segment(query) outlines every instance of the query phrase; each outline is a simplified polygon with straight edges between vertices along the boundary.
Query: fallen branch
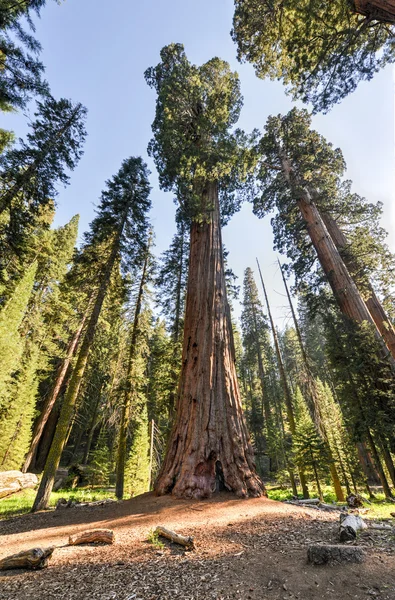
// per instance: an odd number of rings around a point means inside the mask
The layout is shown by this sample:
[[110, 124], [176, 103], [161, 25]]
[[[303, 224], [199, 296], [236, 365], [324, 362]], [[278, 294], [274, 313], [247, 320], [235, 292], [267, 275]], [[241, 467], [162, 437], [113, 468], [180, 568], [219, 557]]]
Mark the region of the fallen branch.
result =
[[94, 530], [89, 530], [69, 536], [69, 540], [68, 545], [78, 545], [83, 544], [96, 543], [113, 544], [115, 540], [114, 532], [109, 529], [92, 529]]
[[346, 515], [342, 514], [340, 516], [340, 526], [339, 530], [340, 542], [356, 540], [358, 532], [368, 527], [361, 517], [351, 514]]
[[364, 559], [365, 555], [362, 548], [358, 546], [327, 545], [313, 545], [308, 547], [308, 561], [315, 565], [332, 564], [336, 564], [344, 562], [353, 563], [361, 563]]
[[54, 551], [55, 547], [42, 548], [35, 548], [15, 554], [0, 560], [0, 570], [17, 569], [21, 568], [34, 569], [41, 569], [47, 567], [49, 559]]
[[194, 538], [190, 536], [183, 536], [173, 531], [167, 529], [161, 526], [157, 526], [155, 530], [156, 534], [166, 538], [173, 542], [181, 545], [189, 549], [195, 549], [194, 542]]

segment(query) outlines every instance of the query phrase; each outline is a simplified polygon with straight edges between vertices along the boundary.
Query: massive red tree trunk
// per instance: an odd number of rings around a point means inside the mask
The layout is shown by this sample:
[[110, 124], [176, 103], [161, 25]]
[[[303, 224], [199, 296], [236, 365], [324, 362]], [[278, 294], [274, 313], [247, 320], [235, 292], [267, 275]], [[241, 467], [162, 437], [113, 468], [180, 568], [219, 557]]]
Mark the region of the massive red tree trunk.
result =
[[[395, 330], [373, 288], [369, 282], [367, 296], [365, 303], [369, 312], [393, 357], [395, 360]], [[326, 213], [322, 213], [322, 218], [335, 245], [341, 254], [345, 264], [351, 274], [361, 269], [362, 265], [359, 265], [357, 260], [347, 252], [348, 242], [345, 235], [333, 217]]]
[[155, 491], [159, 494], [172, 493], [178, 497], [204, 498], [221, 489], [227, 489], [242, 497], [263, 495], [264, 487], [255, 471], [254, 454], [243, 416], [235, 366], [235, 357], [230, 314], [226, 293], [220, 224], [218, 189], [216, 183], [208, 183], [202, 195], [202, 221], [192, 223], [182, 364], [177, 401], [177, 413], [164, 462], [155, 486]]

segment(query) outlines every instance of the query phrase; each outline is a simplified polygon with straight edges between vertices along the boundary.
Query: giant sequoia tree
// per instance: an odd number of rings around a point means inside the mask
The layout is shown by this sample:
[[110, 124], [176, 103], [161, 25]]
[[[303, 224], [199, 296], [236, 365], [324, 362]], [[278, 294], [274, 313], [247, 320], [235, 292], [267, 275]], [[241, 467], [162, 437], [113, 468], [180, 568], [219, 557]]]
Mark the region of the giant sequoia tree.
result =
[[237, 122], [241, 106], [238, 76], [230, 70], [228, 64], [215, 57], [199, 68], [189, 62], [181, 44], [172, 44], [162, 49], [160, 63], [146, 72], [147, 83], [157, 91], [156, 116], [153, 125], [154, 136], [149, 148], [158, 168], [162, 188], [176, 191], [191, 222], [189, 266], [182, 363], [177, 402], [177, 417], [170, 438], [166, 456], [155, 487], [157, 493], [162, 494], [171, 492], [177, 496], [203, 498], [220, 489], [232, 490], [240, 496], [260, 496], [264, 488], [255, 471], [253, 452], [243, 416], [236, 373], [231, 321], [226, 292], [221, 235], [221, 217], [228, 216], [236, 209], [233, 193], [245, 177], [248, 166], [248, 154], [242, 132], [231, 133], [230, 128]]
[[327, 3], [320, 0], [276, 0], [272, 1], [236, 0], [232, 35], [238, 46], [238, 58], [253, 63], [259, 77], [267, 77], [283, 80], [293, 97], [312, 103], [316, 111], [327, 110], [355, 89], [361, 80], [370, 80], [378, 70], [395, 60], [395, 50], [393, 42], [395, 17], [395, 2], [391, 0], [333, 0]]

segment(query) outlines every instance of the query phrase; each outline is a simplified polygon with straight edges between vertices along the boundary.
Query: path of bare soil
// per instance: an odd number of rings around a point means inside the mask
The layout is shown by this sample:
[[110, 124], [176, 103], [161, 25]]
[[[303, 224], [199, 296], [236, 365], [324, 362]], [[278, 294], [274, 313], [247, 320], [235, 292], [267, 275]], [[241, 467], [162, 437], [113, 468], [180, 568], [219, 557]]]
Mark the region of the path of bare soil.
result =
[[[362, 544], [366, 546], [366, 560], [363, 564], [316, 567], [306, 564], [307, 547], [311, 542], [336, 543], [339, 515], [295, 507], [265, 499], [240, 500], [222, 492], [212, 500], [201, 502], [185, 501], [146, 494], [130, 500], [101, 507], [72, 508], [23, 516], [0, 522], [0, 558], [15, 552], [37, 546], [62, 545], [67, 543], [69, 534], [91, 528], [104, 527], [114, 529], [117, 542], [112, 546], [82, 546], [57, 548], [47, 569], [40, 571], [7, 571], [0, 576], [0, 600], [177, 600], [246, 599], [275, 600], [362, 599], [395, 600], [395, 540], [389, 536], [368, 532], [363, 535]], [[148, 532], [159, 524], [183, 534], [195, 536], [197, 549], [189, 553], [170, 543], [161, 551], [146, 541]]]

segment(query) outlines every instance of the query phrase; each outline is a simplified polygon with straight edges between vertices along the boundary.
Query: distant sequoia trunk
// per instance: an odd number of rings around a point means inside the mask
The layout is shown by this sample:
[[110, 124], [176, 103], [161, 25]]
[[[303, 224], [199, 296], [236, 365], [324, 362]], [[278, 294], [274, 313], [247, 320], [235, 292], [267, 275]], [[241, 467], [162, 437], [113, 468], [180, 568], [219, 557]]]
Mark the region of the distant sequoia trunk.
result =
[[182, 364], [178, 393], [176, 419], [170, 438], [165, 459], [155, 486], [156, 493], [161, 494], [171, 493], [177, 497], [205, 498], [222, 489], [232, 491], [241, 497], [265, 495], [264, 487], [255, 471], [254, 454], [243, 415], [235, 365], [235, 355], [230, 314], [226, 293], [220, 224], [218, 189], [216, 183], [208, 183], [202, 195], [203, 216], [202, 222], [193, 222], [191, 229], [190, 253]]
[[[369, 312], [393, 357], [395, 360], [395, 330], [380, 301], [370, 283], [369, 282], [365, 303]], [[349, 244], [345, 235], [338, 225], [334, 218], [327, 213], [322, 213], [321, 215], [327, 229], [347, 268], [351, 274], [356, 273], [364, 267], [348, 251]], [[358, 283], [356, 282], [358, 288]]]
[[395, 361], [389, 352], [369, 312], [334, 243], [326, 227], [316, 206], [312, 200], [308, 191], [304, 190], [299, 196], [297, 203], [306, 225], [311, 240], [316, 250], [319, 261], [331, 287], [341, 312], [350, 319], [358, 323], [366, 321], [374, 326], [375, 336], [377, 340], [381, 358], [386, 359], [393, 373], [395, 373]]

